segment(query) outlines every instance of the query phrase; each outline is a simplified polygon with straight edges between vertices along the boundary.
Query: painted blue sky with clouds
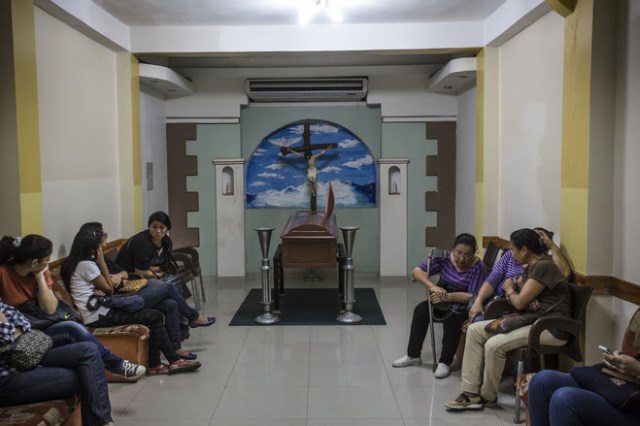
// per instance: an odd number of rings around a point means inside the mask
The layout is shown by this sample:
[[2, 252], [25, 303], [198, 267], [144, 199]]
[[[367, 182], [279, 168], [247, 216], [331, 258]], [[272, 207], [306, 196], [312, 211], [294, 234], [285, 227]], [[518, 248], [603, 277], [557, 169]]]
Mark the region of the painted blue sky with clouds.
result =
[[[281, 147], [303, 147], [304, 122], [297, 122], [277, 130], [262, 140], [251, 156], [247, 165], [246, 188], [246, 204], [248, 208], [275, 208], [280, 207], [309, 208], [310, 198], [306, 174], [308, 160], [291, 154], [284, 156], [280, 153]], [[375, 207], [376, 181], [376, 166], [375, 161], [368, 148], [360, 139], [347, 129], [334, 123], [309, 119], [311, 144], [337, 143], [339, 147], [330, 149], [316, 160], [317, 174], [317, 200], [319, 209], [325, 206], [328, 183], [331, 182], [337, 207]], [[315, 149], [312, 153], [317, 154], [321, 149]]]

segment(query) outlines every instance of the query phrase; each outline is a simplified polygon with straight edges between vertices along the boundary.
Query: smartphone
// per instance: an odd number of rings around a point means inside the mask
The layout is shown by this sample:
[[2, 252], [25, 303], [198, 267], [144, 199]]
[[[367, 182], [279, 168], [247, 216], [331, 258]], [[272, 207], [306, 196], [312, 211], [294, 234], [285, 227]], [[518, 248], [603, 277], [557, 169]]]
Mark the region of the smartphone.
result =
[[603, 345], [599, 345], [598, 348], [604, 353], [611, 355], [613, 354], [607, 347]]

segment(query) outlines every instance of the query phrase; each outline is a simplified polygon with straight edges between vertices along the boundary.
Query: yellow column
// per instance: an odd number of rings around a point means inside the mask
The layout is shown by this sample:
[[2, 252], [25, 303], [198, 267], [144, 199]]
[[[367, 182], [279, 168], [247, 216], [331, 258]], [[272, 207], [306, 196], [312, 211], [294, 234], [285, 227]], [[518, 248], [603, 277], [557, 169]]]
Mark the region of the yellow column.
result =
[[481, 49], [476, 58], [477, 69], [476, 80], [476, 165], [475, 188], [475, 235], [479, 245], [482, 244], [482, 240], [484, 233], [483, 225], [484, 199], [484, 121], [485, 117], [484, 112], [484, 94], [485, 72], [484, 64], [485, 52]]
[[12, 21], [15, 87], [16, 125], [18, 156], [21, 234], [43, 233], [43, 224], [39, 130], [37, 78], [35, 38], [34, 6], [32, 1], [11, 0], [11, 17]]
[[578, 272], [586, 273], [587, 259], [589, 161], [591, 86], [591, 68], [593, 17], [593, 0], [579, 0], [574, 12], [565, 19], [565, 43], [563, 89], [562, 169], [561, 174], [561, 239], [566, 252], [570, 253], [574, 268]]
[[141, 153], [140, 122], [140, 102], [139, 79], [139, 63], [137, 58], [131, 54], [131, 91], [132, 125], [133, 176], [134, 214], [134, 225], [136, 230], [142, 230], [146, 224], [145, 220], [142, 216], [142, 176]]

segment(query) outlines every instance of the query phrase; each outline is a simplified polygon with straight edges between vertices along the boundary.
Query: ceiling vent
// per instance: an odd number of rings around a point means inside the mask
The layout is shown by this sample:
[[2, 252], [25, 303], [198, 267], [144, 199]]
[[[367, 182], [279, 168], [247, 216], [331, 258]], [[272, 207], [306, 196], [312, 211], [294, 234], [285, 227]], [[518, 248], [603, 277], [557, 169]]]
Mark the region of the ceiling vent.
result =
[[312, 79], [303, 78], [299, 79], [250, 79], [245, 82], [245, 91], [252, 102], [297, 102], [362, 101], [366, 98], [368, 82], [367, 78], [318, 78]]

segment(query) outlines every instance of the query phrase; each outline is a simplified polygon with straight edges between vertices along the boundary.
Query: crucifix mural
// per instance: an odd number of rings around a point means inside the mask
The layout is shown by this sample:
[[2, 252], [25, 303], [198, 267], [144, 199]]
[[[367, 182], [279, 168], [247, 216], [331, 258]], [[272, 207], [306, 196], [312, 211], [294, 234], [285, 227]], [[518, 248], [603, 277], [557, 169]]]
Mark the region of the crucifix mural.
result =
[[349, 130], [335, 123], [314, 119], [307, 119], [293, 122], [277, 129], [265, 136], [255, 149], [247, 162], [246, 175], [246, 208], [286, 208], [309, 209], [311, 200], [313, 210], [322, 208], [330, 183], [334, 191], [336, 208], [351, 208], [374, 207], [376, 203], [376, 166], [373, 156], [365, 143]]
[[[310, 124], [308, 120], [304, 121], [303, 137], [304, 145], [301, 147], [292, 148], [286, 147], [281, 147], [281, 154], [284, 156], [291, 154], [307, 159], [307, 182], [309, 186], [310, 196], [310, 208], [311, 212], [316, 212], [317, 208], [317, 191], [316, 187], [317, 179], [317, 173], [316, 160], [327, 151], [338, 146], [336, 143], [311, 144], [311, 139]], [[317, 150], [321, 148], [321, 151], [313, 155], [313, 150]]]

